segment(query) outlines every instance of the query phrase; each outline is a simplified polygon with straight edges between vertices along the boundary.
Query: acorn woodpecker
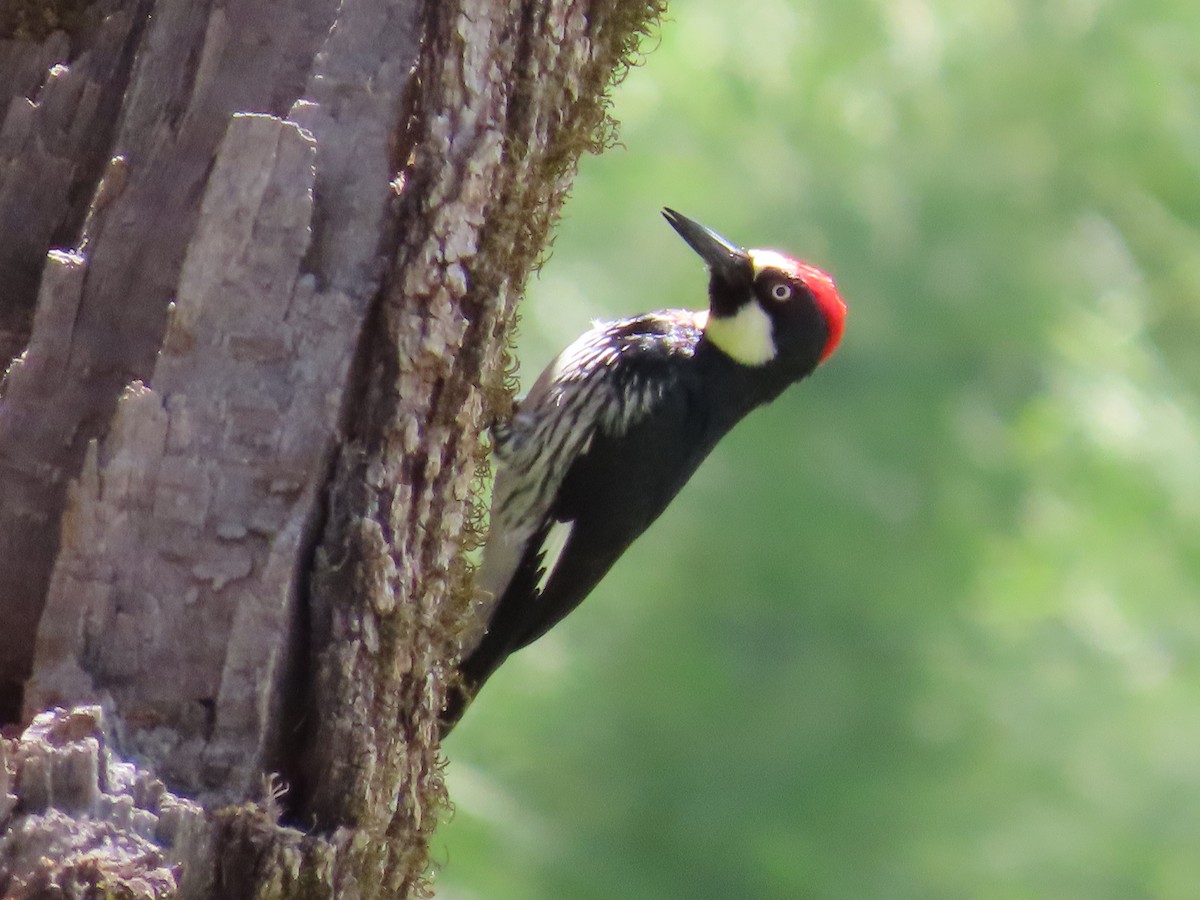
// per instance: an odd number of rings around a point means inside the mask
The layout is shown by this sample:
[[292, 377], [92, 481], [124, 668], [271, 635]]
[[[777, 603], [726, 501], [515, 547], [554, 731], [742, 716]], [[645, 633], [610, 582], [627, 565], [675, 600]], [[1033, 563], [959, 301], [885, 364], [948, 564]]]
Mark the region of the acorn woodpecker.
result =
[[831, 277], [821, 270], [772, 250], [745, 250], [669, 208], [663, 216], [706, 263], [710, 272], [708, 311], [664, 310], [594, 326], [553, 360], [517, 406], [511, 420], [494, 428], [495, 481], [491, 509], [491, 525], [476, 583], [480, 597], [476, 631], [464, 637], [458, 675], [442, 715], [443, 734], [449, 730], [485, 681], [510, 654], [545, 634], [587, 596], [629, 545], [658, 517], [723, 435], [751, 410], [776, 398], [787, 386], [806, 377], [838, 347], [847, 309]]

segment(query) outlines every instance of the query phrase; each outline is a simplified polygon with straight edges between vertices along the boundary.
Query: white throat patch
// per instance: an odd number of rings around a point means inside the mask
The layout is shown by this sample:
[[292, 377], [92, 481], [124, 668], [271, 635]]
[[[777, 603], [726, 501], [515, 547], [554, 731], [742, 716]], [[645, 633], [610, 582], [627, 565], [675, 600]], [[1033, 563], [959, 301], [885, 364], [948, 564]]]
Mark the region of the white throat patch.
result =
[[776, 348], [773, 338], [773, 328], [770, 316], [755, 299], [746, 304], [732, 317], [720, 317], [710, 314], [704, 333], [714, 345], [735, 361], [746, 366], [762, 366], [776, 357]]

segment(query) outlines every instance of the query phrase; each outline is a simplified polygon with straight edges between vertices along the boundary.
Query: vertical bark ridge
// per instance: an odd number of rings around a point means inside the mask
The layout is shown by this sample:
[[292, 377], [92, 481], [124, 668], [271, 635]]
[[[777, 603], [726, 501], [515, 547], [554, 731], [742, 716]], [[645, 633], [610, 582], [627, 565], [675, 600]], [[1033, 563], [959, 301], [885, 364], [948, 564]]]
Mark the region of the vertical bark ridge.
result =
[[526, 274], [544, 248], [581, 153], [602, 143], [607, 133], [604, 89], [628, 60], [639, 30], [660, 11], [659, 3], [561, 2], [470, 2], [431, 4], [419, 79], [422, 86], [413, 163], [402, 175], [401, 249], [387, 277], [369, 355], [370, 387], [355, 412], [331, 492], [331, 516], [313, 580], [316, 722], [311, 744], [309, 813], [328, 830], [348, 822], [389, 835], [385, 846], [366, 848], [389, 890], [418, 890], [429, 836], [445, 803], [436, 733], [458, 632], [472, 613], [462, 550], [479, 518], [472, 496], [483, 428], [506, 404], [507, 341]]

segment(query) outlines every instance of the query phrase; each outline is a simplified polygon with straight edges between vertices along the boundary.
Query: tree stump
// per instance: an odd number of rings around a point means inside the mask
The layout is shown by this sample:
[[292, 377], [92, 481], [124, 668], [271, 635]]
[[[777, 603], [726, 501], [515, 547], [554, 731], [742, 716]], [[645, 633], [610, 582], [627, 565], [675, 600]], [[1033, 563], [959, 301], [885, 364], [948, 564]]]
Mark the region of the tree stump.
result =
[[[0, 394], [0, 716], [9, 726], [0, 754], [0, 889], [6, 896], [237, 897], [408, 897], [427, 891], [427, 841], [445, 804], [436, 726], [459, 634], [472, 612], [468, 550], [482, 527], [476, 485], [486, 472], [485, 429], [509, 403], [507, 344], [524, 281], [545, 245], [581, 153], [609, 140], [606, 93], [662, 4], [616, 0], [525, 2], [415, 0], [100, 0], [58, 16], [52, 3], [23, 3], [0, 50], [0, 345], [9, 365]], [[69, 22], [69, 29], [37, 34], [37, 22]]]

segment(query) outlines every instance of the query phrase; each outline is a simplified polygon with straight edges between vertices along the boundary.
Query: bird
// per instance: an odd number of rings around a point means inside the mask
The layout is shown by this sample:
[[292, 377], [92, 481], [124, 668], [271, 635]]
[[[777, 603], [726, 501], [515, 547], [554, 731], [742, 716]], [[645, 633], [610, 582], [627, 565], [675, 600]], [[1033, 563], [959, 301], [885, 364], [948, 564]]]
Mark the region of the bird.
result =
[[515, 407], [510, 419], [492, 427], [495, 470], [489, 529], [476, 579], [475, 630], [467, 629], [439, 721], [442, 736], [449, 733], [484, 683], [511, 654], [540, 638], [584, 600], [629, 546], [661, 514], [722, 437], [746, 415], [807, 376], [832, 355], [842, 339], [848, 309], [833, 279], [820, 269], [772, 249], [742, 249], [714, 231], [667, 207], [662, 216], [709, 267], [707, 310], [665, 309], [595, 325], [554, 358]]

